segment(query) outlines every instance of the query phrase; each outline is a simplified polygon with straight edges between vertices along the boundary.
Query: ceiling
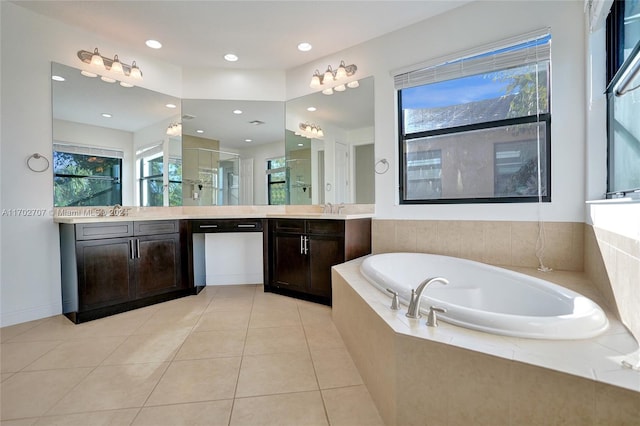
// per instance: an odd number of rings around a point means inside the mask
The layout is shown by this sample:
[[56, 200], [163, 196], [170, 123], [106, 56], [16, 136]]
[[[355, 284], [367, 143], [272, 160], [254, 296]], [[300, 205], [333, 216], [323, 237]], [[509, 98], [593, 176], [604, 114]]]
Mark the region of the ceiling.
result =
[[[153, 57], [181, 67], [206, 68], [229, 68], [286, 70], [315, 60], [426, 19], [469, 2], [469, 0], [389, 1], [341, 1], [319, 0], [281, 1], [152, 1], [50, 1], [15, 0], [14, 3], [67, 24], [78, 27], [123, 45], [131, 46], [133, 53], [143, 51]], [[144, 43], [147, 39], [156, 39], [164, 45], [158, 50], [147, 48]], [[313, 48], [310, 52], [298, 52], [297, 44], [304, 41], [312, 44]], [[233, 53], [240, 57], [236, 63], [226, 62], [222, 57], [227, 53]], [[122, 51], [120, 56], [126, 59], [129, 55]]]
[[[266, 69], [283, 71], [315, 60], [460, 6], [470, 0], [386, 1], [331, 1], [327, 0], [273, 1], [154, 1], [33, 1], [15, 0], [14, 3], [72, 26], [78, 27], [123, 45], [131, 46], [133, 52], [121, 55], [126, 63], [126, 57], [142, 51], [148, 56], [185, 68]], [[184, 101], [182, 112], [166, 110], [162, 94], [135, 88], [127, 89], [89, 80], [76, 72], [63, 84], [58, 84], [58, 95], [69, 89], [67, 98], [58, 99], [54, 108], [54, 118], [125, 130], [131, 132], [182, 113], [183, 134], [219, 139], [222, 147], [247, 148], [246, 139], [252, 139], [252, 144], [269, 143], [282, 138], [284, 109], [272, 102], [200, 101]], [[301, 112], [309, 102], [319, 109], [308, 120], [349, 130], [362, 124], [357, 116], [372, 117], [372, 112], [358, 106], [373, 104], [371, 92], [362, 88], [330, 96], [314, 94], [299, 102], [287, 101], [287, 110], [298, 108]], [[164, 46], [158, 50], [147, 48], [144, 43], [151, 38], [159, 40]], [[311, 43], [314, 48], [308, 52], [298, 52], [297, 44], [303, 41]], [[235, 53], [240, 59], [236, 62], [228, 62], [223, 59], [225, 53]], [[141, 95], [152, 98], [147, 103], [137, 102], [136, 108], [128, 108]], [[100, 114], [115, 111], [114, 116], [106, 121]], [[229, 112], [239, 108], [246, 113], [236, 117]], [[336, 96], [341, 97], [343, 110], [336, 109]], [[143, 110], [142, 105], [156, 105], [153, 110]], [[253, 120], [265, 121], [264, 125], [250, 125]], [[195, 116], [192, 120], [184, 119], [184, 114]], [[205, 130], [204, 134], [195, 133], [196, 128]], [[227, 126], [236, 120], [240, 125]], [[88, 84], [101, 86], [88, 88]], [[137, 64], [144, 69], [144, 63]]]

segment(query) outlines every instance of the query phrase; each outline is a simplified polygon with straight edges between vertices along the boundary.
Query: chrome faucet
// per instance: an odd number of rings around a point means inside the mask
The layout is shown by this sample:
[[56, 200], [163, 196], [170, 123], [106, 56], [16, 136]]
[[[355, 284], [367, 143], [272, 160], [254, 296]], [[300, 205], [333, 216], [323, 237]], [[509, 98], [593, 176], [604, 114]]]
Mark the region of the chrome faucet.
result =
[[331, 203], [329, 202], [327, 202], [323, 207], [323, 213], [327, 213], [331, 214], [333, 208]]
[[434, 282], [440, 282], [446, 285], [450, 282], [446, 279], [441, 277], [435, 277], [433, 278], [429, 278], [423, 281], [416, 289], [412, 289], [410, 302], [408, 310], [406, 314], [407, 317], [416, 319], [421, 318], [420, 309], [420, 303], [424, 292], [428, 286]]

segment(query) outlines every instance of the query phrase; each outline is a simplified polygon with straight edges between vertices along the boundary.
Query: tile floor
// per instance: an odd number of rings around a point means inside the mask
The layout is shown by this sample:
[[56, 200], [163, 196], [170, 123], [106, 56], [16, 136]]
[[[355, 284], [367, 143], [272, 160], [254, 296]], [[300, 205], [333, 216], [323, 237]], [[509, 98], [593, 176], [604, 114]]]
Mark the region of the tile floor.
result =
[[260, 285], [208, 287], [200, 294], [77, 325], [62, 315], [0, 329], [1, 379], [0, 417], [2, 426], [17, 425], [252, 425], [381, 425], [382, 421], [331, 319], [331, 311], [328, 307], [264, 292]]

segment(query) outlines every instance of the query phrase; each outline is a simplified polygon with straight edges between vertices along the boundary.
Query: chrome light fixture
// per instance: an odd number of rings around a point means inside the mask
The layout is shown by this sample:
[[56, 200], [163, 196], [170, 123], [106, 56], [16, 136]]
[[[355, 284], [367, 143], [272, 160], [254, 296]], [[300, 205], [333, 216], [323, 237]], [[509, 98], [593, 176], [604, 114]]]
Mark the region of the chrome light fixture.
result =
[[345, 80], [354, 75], [357, 70], [357, 66], [353, 64], [349, 65], [345, 65], [345, 61], [341, 61], [339, 65], [335, 71], [330, 64], [322, 75], [319, 70], [315, 71], [311, 78], [310, 87], [316, 89], [322, 89], [322, 93], [329, 95], [333, 94], [336, 91], [344, 91], [347, 87], [352, 88], [356, 88], [359, 84], [356, 80], [346, 83]]
[[301, 136], [311, 139], [320, 139], [324, 137], [324, 134], [322, 130], [319, 126], [315, 124], [303, 123], [299, 123], [299, 130], [294, 134]]
[[95, 48], [93, 52], [91, 52], [84, 50], [79, 50], [77, 53], [78, 58], [83, 62], [90, 65], [95, 68], [96, 73], [100, 73], [100, 71], [108, 71], [112, 73], [138, 80], [142, 80], [142, 73], [134, 60], [132, 65], [120, 62], [118, 55], [115, 55], [113, 59], [103, 56], [99, 53], [98, 48]]

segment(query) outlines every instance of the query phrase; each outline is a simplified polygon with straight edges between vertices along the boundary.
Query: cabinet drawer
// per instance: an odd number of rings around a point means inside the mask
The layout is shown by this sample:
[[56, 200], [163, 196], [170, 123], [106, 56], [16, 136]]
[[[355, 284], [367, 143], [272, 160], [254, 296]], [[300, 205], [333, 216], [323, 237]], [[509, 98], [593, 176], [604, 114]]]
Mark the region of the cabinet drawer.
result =
[[286, 232], [305, 233], [305, 220], [301, 219], [276, 219], [271, 222], [273, 225], [274, 231], [279, 232]]
[[133, 222], [103, 222], [99, 223], [84, 223], [75, 225], [75, 230], [76, 240], [88, 240], [108, 238], [128, 237], [133, 235]]
[[344, 221], [340, 220], [307, 220], [307, 232], [310, 234], [317, 234], [324, 235], [331, 234], [331, 235], [344, 233]]
[[192, 220], [192, 232], [197, 233], [233, 232], [263, 232], [263, 222], [259, 219], [219, 219], [217, 220]]
[[172, 233], [178, 233], [179, 229], [178, 220], [159, 220], [157, 221], [140, 221], [134, 222], [134, 235], [138, 236], [145, 235], [167, 234]]

